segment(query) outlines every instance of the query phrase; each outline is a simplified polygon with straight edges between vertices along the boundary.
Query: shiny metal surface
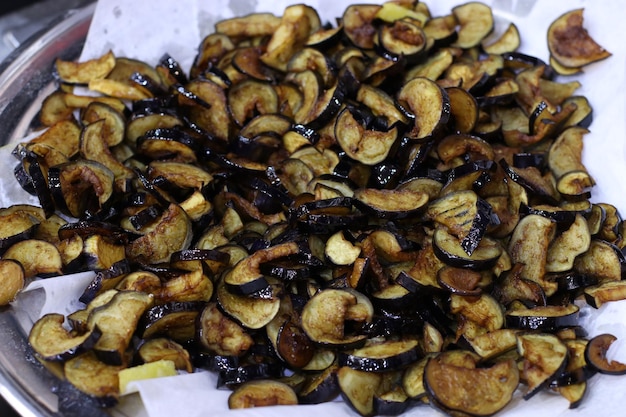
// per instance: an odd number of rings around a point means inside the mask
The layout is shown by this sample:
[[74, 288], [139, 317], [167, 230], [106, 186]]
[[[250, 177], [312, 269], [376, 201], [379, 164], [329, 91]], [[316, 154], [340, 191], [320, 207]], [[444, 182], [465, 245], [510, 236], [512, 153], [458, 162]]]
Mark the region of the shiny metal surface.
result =
[[57, 57], [64, 59], [73, 59], [78, 57], [82, 48], [96, 4], [92, 4], [85, 7], [69, 11], [55, 22], [14, 51], [0, 64], [0, 125], [2, 129], [0, 133], [0, 145], [23, 136], [29, 131], [33, 117], [37, 114], [38, 109], [44, 96], [54, 89], [53, 74], [52, 70], [54, 61]]
[[[55, 88], [52, 70], [55, 58], [74, 59], [78, 57], [85, 39], [96, 4], [91, 5], [70, 11], [10, 54], [0, 66], [0, 144], [5, 144], [23, 137], [32, 127], [32, 121], [38, 111], [44, 96]], [[26, 335], [18, 323], [19, 319], [10, 307], [0, 308], [0, 393], [21, 416], [61, 416], [57, 411], [57, 399], [52, 390], [54, 379], [39, 363], [28, 355]]]

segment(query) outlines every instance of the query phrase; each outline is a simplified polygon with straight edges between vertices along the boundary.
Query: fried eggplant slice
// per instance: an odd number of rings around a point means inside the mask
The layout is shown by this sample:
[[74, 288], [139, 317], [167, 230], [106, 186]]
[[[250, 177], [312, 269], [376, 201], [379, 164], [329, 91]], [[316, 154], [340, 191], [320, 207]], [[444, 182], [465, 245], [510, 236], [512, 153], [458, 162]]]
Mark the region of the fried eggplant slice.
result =
[[517, 348], [519, 353], [524, 359], [523, 363], [522, 378], [526, 381], [527, 387], [524, 398], [529, 399], [543, 388], [563, 370], [567, 364], [568, 350], [566, 345], [554, 335], [547, 333], [525, 333], [517, 336]]
[[144, 235], [134, 240], [126, 247], [127, 257], [133, 260], [137, 260], [141, 259], [149, 263], [157, 263], [169, 260], [171, 253], [188, 248], [191, 243], [192, 235], [192, 231], [191, 222], [188, 216], [180, 206], [172, 203], [165, 212], [155, 222], [149, 229], [144, 231]]
[[379, 373], [361, 371], [346, 366], [338, 368], [337, 375], [338, 383], [341, 390], [341, 396], [360, 416], [370, 416], [374, 415], [374, 397], [376, 390], [380, 384], [383, 376]]
[[25, 283], [25, 272], [23, 266], [18, 261], [7, 259], [0, 259], [0, 306], [6, 305], [13, 301], [23, 288]]
[[65, 61], [60, 59], [56, 59], [55, 66], [58, 75], [63, 82], [71, 84], [86, 84], [90, 81], [96, 79], [103, 79], [112, 71], [116, 63], [116, 58], [111, 50], [97, 58], [78, 63], [79, 62]]
[[64, 361], [90, 350], [101, 336], [101, 331], [97, 328], [93, 328], [83, 333], [73, 334], [63, 327], [65, 318], [62, 314], [54, 313], [49, 313], [36, 321], [28, 336], [28, 341], [39, 357], [44, 360], [49, 361]]
[[552, 22], [548, 30], [548, 45], [551, 56], [560, 64], [565, 67], [572, 68], [578, 68], [611, 56], [612, 54], [596, 43], [583, 26], [583, 8], [568, 11]]
[[259, 380], [255, 381], [250, 381], [240, 386], [231, 393], [228, 400], [229, 409], [236, 409], [257, 407], [283, 405], [294, 405], [298, 404], [298, 398], [294, 390], [288, 385], [279, 381], [267, 380]]
[[530, 308], [520, 308], [511, 310], [506, 313], [506, 319], [507, 327], [512, 328], [528, 330], [534, 330], [548, 332], [552, 332], [562, 328], [570, 327], [576, 324], [578, 320], [579, 307], [574, 304], [569, 304], [564, 306], [553, 305], [543, 306], [537, 306]]
[[223, 314], [216, 303], [212, 302], [206, 306], [198, 317], [198, 328], [197, 341], [201, 344], [202, 348], [219, 355], [241, 356], [250, 349], [254, 342], [251, 336], [238, 324]]
[[517, 388], [519, 381], [519, 373], [516, 363], [512, 360], [499, 362], [488, 368], [480, 368], [463, 366], [444, 362], [438, 357], [429, 359], [424, 371], [424, 384], [429, 398], [451, 410], [477, 416], [485, 416], [492, 415], [506, 406], [510, 401], [514, 392]]
[[414, 118], [410, 136], [416, 139], [424, 139], [431, 136], [436, 136], [444, 125], [449, 121], [451, 112], [450, 101], [447, 92], [434, 82], [427, 78], [423, 77], [416, 77], [404, 84], [398, 93], [397, 100], [410, 116]]
[[347, 366], [353, 369], [369, 372], [382, 372], [401, 369], [414, 362], [419, 358], [418, 349], [418, 341], [414, 339], [409, 339], [400, 341], [384, 341], [379, 343], [375, 342], [349, 352], [339, 352], [338, 361], [339, 366]]
[[601, 373], [613, 375], [621, 375], [626, 374], [626, 364], [613, 360], [609, 360], [607, 354], [610, 347], [617, 339], [614, 335], [605, 333], [596, 336], [591, 339], [587, 345], [584, 354], [585, 359], [588, 364], [599, 372]]
[[112, 365], [121, 365], [125, 363], [124, 355], [139, 322], [144, 313], [153, 304], [153, 296], [144, 293], [128, 291], [124, 291], [116, 293], [109, 302], [92, 310], [88, 319], [88, 328], [99, 330], [102, 334], [94, 346], [93, 350], [101, 361]]
[[70, 359], [64, 363], [63, 369], [66, 379], [74, 386], [84, 393], [96, 399], [99, 405], [103, 407], [111, 407], [118, 403], [119, 395], [119, 381], [118, 374], [125, 366], [109, 365], [99, 360], [93, 351], [89, 351]]
[[361, 325], [372, 321], [374, 311], [370, 300], [361, 293], [351, 289], [327, 289], [319, 292], [306, 303], [303, 309], [301, 319], [303, 329], [311, 340], [321, 345], [334, 346], [352, 346], [363, 344], [368, 337], [364, 334], [351, 334], [346, 331], [346, 322], [351, 321]]

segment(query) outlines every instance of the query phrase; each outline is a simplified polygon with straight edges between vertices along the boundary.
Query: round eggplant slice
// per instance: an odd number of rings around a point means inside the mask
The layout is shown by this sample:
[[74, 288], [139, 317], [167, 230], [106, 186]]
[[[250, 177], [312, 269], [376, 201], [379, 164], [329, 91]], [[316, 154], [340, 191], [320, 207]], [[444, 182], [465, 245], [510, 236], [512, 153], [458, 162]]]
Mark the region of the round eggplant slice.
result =
[[463, 48], [470, 48], [479, 45], [488, 34], [493, 30], [494, 22], [492, 11], [489, 6], [479, 2], [470, 2], [454, 7], [452, 11], [460, 26], [458, 30], [458, 37], [453, 45]]
[[340, 368], [337, 373], [337, 377], [342, 397], [358, 414], [365, 417], [375, 415], [374, 404], [374, 397], [377, 389], [383, 378], [382, 374], [378, 373], [361, 371], [345, 366]]
[[101, 407], [111, 407], [117, 404], [119, 395], [119, 381], [118, 374], [125, 366], [120, 366], [108, 365], [99, 360], [94, 352], [88, 351], [65, 362], [63, 366], [63, 372], [66, 379], [77, 389], [95, 399]]
[[358, 4], [348, 6], [345, 10], [341, 20], [343, 25], [343, 31], [347, 38], [357, 47], [363, 49], [373, 49], [376, 35], [376, 30], [374, 22], [381, 7], [380, 5], [362, 5]]
[[555, 335], [547, 333], [526, 333], [517, 335], [517, 349], [519, 354], [524, 358], [523, 371], [523, 379], [526, 381], [527, 389], [524, 395], [524, 399], [529, 399], [552, 381], [558, 375], [564, 370], [567, 364], [568, 350], [567, 346]]
[[433, 81], [424, 77], [416, 77], [404, 84], [398, 94], [397, 99], [400, 106], [410, 115], [415, 119], [408, 136], [415, 139], [424, 139], [432, 136], [436, 136], [440, 129], [449, 121], [451, 113], [450, 99], [446, 91]]
[[375, 47], [383, 57], [396, 61], [401, 58], [407, 59], [408, 63], [417, 61], [427, 46], [427, 38], [420, 26], [410, 20], [397, 20], [392, 23], [380, 26]]
[[369, 129], [355, 116], [350, 108], [346, 107], [339, 114], [336, 120], [334, 130], [335, 136], [343, 151], [351, 158], [366, 165], [372, 166], [385, 160], [389, 154], [399, 135], [398, 127], [393, 127], [387, 130], [381, 130]]
[[483, 237], [478, 245], [471, 255], [467, 254], [462, 245], [460, 240], [451, 234], [445, 229], [440, 227], [436, 229], [432, 239], [434, 252], [438, 259], [451, 266], [479, 270], [488, 269], [494, 266], [502, 254], [503, 250], [499, 242], [488, 237]]
[[78, 335], [71, 334], [63, 326], [65, 318], [63, 315], [55, 313], [45, 315], [35, 322], [29, 334], [28, 341], [31, 346], [40, 358], [47, 361], [63, 361], [89, 350], [93, 347], [101, 335], [100, 329], [94, 328]]
[[224, 278], [224, 282], [228, 289], [243, 295], [249, 295], [264, 289], [270, 285], [263, 275], [260, 270], [262, 264], [281, 258], [296, 254], [300, 252], [300, 246], [294, 241], [272, 246], [265, 249], [259, 250], [238, 262], [235, 266]]
[[155, 264], [160, 262], [169, 261], [172, 253], [178, 251], [186, 249], [190, 246], [193, 233], [190, 218], [180, 206], [176, 204], [170, 204], [168, 208], [158, 220], [149, 228], [142, 230], [144, 235], [132, 241], [126, 248], [128, 258], [132, 260], [142, 260], [146, 262]]
[[0, 306], [6, 305], [13, 301], [15, 298], [23, 288], [25, 283], [25, 271], [21, 263], [15, 260], [7, 259], [0, 259]]
[[228, 91], [228, 107], [233, 120], [238, 126], [243, 126], [250, 120], [259, 114], [267, 114], [276, 113], [278, 109], [278, 97], [276, 92], [272, 86], [268, 83], [254, 80], [247, 80], [237, 84]]
[[282, 405], [298, 405], [298, 398], [294, 390], [288, 385], [279, 381], [265, 380], [258, 380], [256, 381], [251, 381], [241, 385], [230, 394], [228, 401], [229, 409], [235, 409]]
[[551, 56], [560, 64], [565, 67], [572, 68], [578, 68], [611, 56], [611, 53], [595, 42], [583, 26], [583, 9], [579, 8], [565, 13], [554, 20], [548, 29], [548, 45]]
[[114, 193], [114, 175], [112, 171], [98, 162], [86, 160], [76, 160], [52, 167], [48, 170], [48, 182], [53, 198], [58, 209], [75, 218], [83, 218], [86, 212], [96, 213], [101, 210]]
[[555, 306], [551, 305], [545, 306], [538, 306], [531, 308], [523, 308], [511, 310], [506, 313], [506, 319], [507, 327], [527, 330], [554, 331], [558, 329], [572, 326], [577, 324], [578, 319], [579, 307], [574, 304], [569, 304], [565, 306]]
[[249, 350], [254, 342], [251, 336], [238, 324], [224, 315], [217, 306], [217, 303], [210, 302], [202, 311], [198, 316], [196, 340], [202, 347], [210, 352], [220, 355], [233, 356], [240, 356]]
[[461, 366], [447, 363], [436, 357], [429, 360], [424, 370], [424, 385], [429, 398], [447, 409], [475, 416], [490, 416], [503, 408], [510, 402], [519, 382], [519, 373], [517, 365], [514, 360], [502, 361], [488, 368], [480, 368]]
[[366, 338], [365, 334], [346, 334], [346, 322], [350, 321], [359, 324], [364, 324], [372, 321], [374, 310], [370, 300], [364, 295], [352, 289], [326, 289], [319, 292], [307, 302], [303, 309], [301, 319], [303, 329], [312, 341], [319, 344], [342, 347], [348, 347], [363, 344]]
[[607, 356], [610, 347], [617, 339], [613, 334], [602, 334], [592, 338], [587, 345], [584, 354], [586, 362], [600, 373], [614, 375], [621, 375], [626, 374], [626, 364], [614, 360], [610, 360]]
[[146, 311], [139, 324], [140, 331], [139, 332], [140, 336], [145, 339], [160, 336], [166, 336], [177, 342], [186, 343], [195, 338], [197, 318], [205, 304], [204, 302], [170, 302], [153, 306]]
[[361, 210], [372, 213], [381, 218], [388, 218], [399, 219], [412, 216], [426, 205], [429, 200], [428, 194], [418, 191], [414, 191], [408, 188], [392, 190], [369, 188], [361, 188], [354, 191], [354, 202]]
[[347, 366], [353, 369], [370, 372], [382, 372], [401, 369], [414, 362], [420, 357], [417, 349], [419, 341], [409, 339], [400, 341], [386, 341], [378, 343], [374, 343], [350, 352], [339, 352], [338, 359], [339, 366]]
[[[250, 329], [259, 329], [265, 326], [275, 317], [279, 310], [280, 306], [280, 298], [275, 296], [261, 297], [255, 297], [235, 294], [228, 290], [228, 286], [221, 282], [217, 286], [217, 301], [224, 312], [243, 326]], [[272, 281], [268, 278], [271, 286]]]
[[455, 130], [463, 134], [468, 134], [472, 132], [478, 120], [479, 111], [477, 99], [468, 91], [460, 87], [450, 87], [446, 89], [450, 101], [451, 113], [454, 123]]
[[340, 394], [340, 390], [337, 379], [337, 373], [338, 367], [335, 365], [328, 367], [321, 372], [308, 376], [305, 382], [298, 392], [299, 403], [304, 404], [318, 404], [331, 401]]

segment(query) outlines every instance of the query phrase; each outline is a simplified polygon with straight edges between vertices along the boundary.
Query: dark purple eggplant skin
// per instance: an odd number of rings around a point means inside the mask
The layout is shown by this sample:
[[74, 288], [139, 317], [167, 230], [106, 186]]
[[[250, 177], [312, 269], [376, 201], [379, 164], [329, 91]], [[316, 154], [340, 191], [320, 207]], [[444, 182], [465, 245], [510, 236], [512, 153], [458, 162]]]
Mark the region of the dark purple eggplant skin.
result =
[[374, 408], [376, 415], [391, 416], [397, 416], [405, 412], [412, 404], [412, 400], [408, 398], [403, 401], [391, 401], [383, 399], [377, 396], [374, 396]]
[[305, 394], [298, 394], [299, 402], [302, 404], [318, 404], [331, 401], [340, 394], [340, 390], [335, 372], [332, 371], [325, 374], [321, 381], [317, 381], [317, 385], [313, 388], [309, 388]]
[[130, 263], [126, 258], [113, 264], [109, 269], [97, 271], [94, 279], [89, 283], [79, 298], [80, 302], [87, 304], [95, 298], [100, 292], [104, 281], [132, 272]]
[[252, 364], [241, 365], [236, 368], [230, 368], [221, 370], [218, 374], [217, 388], [226, 387], [233, 387], [248, 381], [259, 379], [274, 379], [283, 375], [284, 367], [278, 363], [256, 363]]

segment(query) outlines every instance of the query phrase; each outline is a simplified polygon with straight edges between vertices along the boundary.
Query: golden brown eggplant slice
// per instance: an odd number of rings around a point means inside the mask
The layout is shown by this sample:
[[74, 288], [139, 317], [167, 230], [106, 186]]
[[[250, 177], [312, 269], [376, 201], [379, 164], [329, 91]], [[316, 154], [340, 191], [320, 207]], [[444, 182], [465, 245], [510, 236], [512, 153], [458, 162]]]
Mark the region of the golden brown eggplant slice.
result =
[[565, 67], [574, 68], [578, 68], [611, 56], [612, 54], [596, 43], [583, 26], [583, 9], [579, 8], [567, 12], [560, 16], [552, 22], [548, 30], [548, 45], [551, 55], [557, 62]]
[[517, 364], [512, 360], [498, 362], [489, 368], [481, 368], [461, 366], [443, 362], [439, 357], [429, 359], [424, 371], [424, 382], [429, 398], [448, 409], [476, 416], [486, 416], [491, 415], [502, 409], [510, 402], [519, 382], [519, 375]]

